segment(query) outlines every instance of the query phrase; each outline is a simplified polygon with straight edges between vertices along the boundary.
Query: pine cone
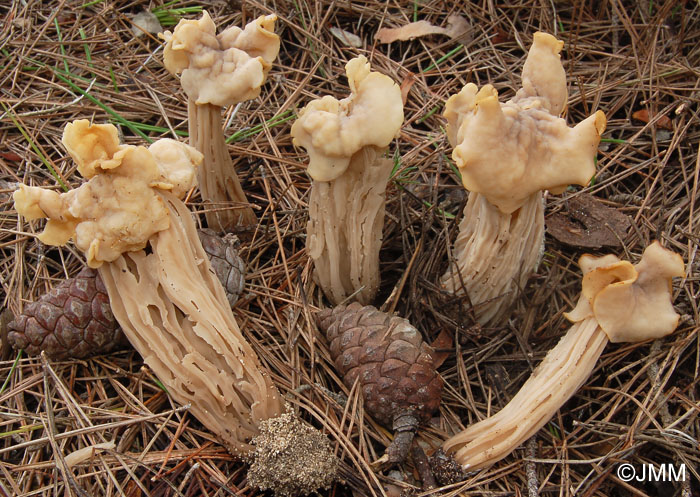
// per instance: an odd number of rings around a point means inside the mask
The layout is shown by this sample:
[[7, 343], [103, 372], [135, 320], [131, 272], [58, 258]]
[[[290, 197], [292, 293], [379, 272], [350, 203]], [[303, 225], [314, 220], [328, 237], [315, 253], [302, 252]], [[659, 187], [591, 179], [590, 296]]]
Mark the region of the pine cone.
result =
[[[49, 358], [56, 360], [71, 358], [86, 358], [106, 353], [128, 343], [112, 314], [107, 293], [99, 274], [93, 269], [85, 268], [75, 277], [64, 281], [36, 301], [27, 305], [23, 313], [8, 324], [7, 342], [16, 349], [23, 348], [28, 355], [37, 355], [43, 350]], [[211, 230], [200, 230], [199, 234], [204, 250], [209, 255], [213, 269], [224, 287], [230, 304], [235, 304], [244, 286], [244, 263], [237, 254], [234, 241], [219, 237]]]
[[27, 305], [22, 314], [9, 323], [8, 341], [16, 349], [22, 348], [30, 355], [38, 354], [43, 350], [51, 359], [83, 358], [107, 352], [124, 343], [125, 339], [112, 314], [106, 290], [96, 271], [90, 268], [85, 268], [75, 277], [62, 282], [38, 300]]
[[354, 303], [321, 311], [317, 316], [319, 327], [326, 333], [335, 367], [342, 376], [346, 387], [351, 388], [358, 377], [364, 399], [364, 407], [378, 422], [391, 427], [397, 433], [384, 458], [384, 462], [397, 463], [404, 459], [419, 424], [429, 420], [438, 407], [441, 399], [442, 380], [434, 368], [433, 350], [422, 338], [420, 332], [405, 319], [383, 313], [373, 307]]
[[238, 255], [236, 248], [238, 243], [236, 237], [230, 234], [225, 235], [223, 238], [218, 235], [211, 229], [202, 229], [198, 231], [200, 240], [204, 249], [209, 256], [212, 267], [225, 289], [230, 305], [233, 306], [244, 289], [245, 280], [244, 282], [245, 269], [243, 261]]

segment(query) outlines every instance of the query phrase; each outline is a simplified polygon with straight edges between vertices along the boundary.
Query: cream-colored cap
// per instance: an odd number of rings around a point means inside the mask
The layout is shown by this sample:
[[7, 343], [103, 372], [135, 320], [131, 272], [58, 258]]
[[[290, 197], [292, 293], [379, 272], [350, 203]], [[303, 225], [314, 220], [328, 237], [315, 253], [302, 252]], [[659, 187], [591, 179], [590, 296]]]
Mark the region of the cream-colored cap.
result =
[[181, 197], [195, 184], [194, 168], [202, 162], [202, 155], [192, 147], [169, 139], [159, 140], [148, 149], [142, 146], [120, 145], [116, 128], [110, 124], [90, 124], [86, 119], [67, 124], [62, 141], [77, 164], [80, 172], [91, 179], [78, 188], [62, 194], [38, 187], [21, 186], [13, 195], [17, 212], [29, 219], [50, 218], [38, 239], [49, 245], [64, 245], [73, 237], [76, 247], [86, 253], [88, 266], [98, 267], [104, 262], [113, 261], [124, 252], [142, 249], [153, 234], [169, 227], [168, 213], [157, 190], [170, 191]]
[[166, 42], [164, 53], [164, 65], [173, 74], [181, 73], [181, 84], [190, 99], [199, 104], [211, 104], [219, 106], [230, 105], [257, 97], [280, 47], [279, 37], [274, 33], [276, 15], [261, 16], [247, 24], [245, 29], [231, 26], [216, 36], [216, 26], [205, 10], [199, 20], [181, 20], [172, 32], [166, 31], [161, 36]]
[[558, 115], [566, 103], [566, 90], [565, 77], [559, 56], [561, 45], [553, 36], [537, 33], [525, 64], [523, 75], [523, 87], [512, 100], [500, 104], [497, 91], [489, 84], [479, 89], [471, 82], [457, 94], [448, 99], [444, 114], [448, 121], [447, 136], [454, 149], [452, 156], [461, 173], [464, 186], [470, 191], [480, 193], [507, 215], [520, 208], [528, 197], [537, 191], [544, 190], [560, 193], [570, 184], [587, 185], [595, 173], [595, 156], [601, 133], [605, 130], [606, 117], [600, 110], [571, 129]]
[[316, 181], [330, 181], [340, 176], [347, 168], [353, 154], [365, 146], [387, 147], [399, 131], [404, 119], [400, 87], [389, 77], [370, 70], [370, 64], [363, 55], [349, 61], [346, 65], [346, 71], [352, 95], [340, 101], [330, 95], [310, 102], [300, 113], [291, 130], [294, 145], [304, 147], [309, 155], [310, 161], [307, 172]]
[[639, 263], [634, 265], [626, 261], [621, 261], [614, 256], [598, 258], [588, 255], [582, 256], [579, 263], [584, 273], [581, 296], [574, 310], [564, 315], [572, 322], [577, 322], [593, 315], [612, 343], [635, 342], [659, 338], [669, 334], [677, 327], [679, 316], [673, 308], [671, 300], [671, 277], [684, 276], [684, 263], [679, 255], [662, 247], [657, 241], [646, 248]]

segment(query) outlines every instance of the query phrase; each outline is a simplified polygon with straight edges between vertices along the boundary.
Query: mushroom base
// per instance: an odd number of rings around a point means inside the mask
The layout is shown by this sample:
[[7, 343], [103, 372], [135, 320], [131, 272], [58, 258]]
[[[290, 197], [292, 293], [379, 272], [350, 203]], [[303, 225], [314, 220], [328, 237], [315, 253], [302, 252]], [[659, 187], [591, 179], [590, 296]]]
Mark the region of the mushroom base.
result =
[[588, 318], [573, 325], [556, 346], [548, 352], [545, 358], [518, 392], [503, 409], [496, 414], [473, 425], [447, 440], [442, 446], [445, 451], [453, 454], [456, 461], [466, 470], [472, 471], [490, 466], [510, 453], [544, 426], [564, 403], [581, 387], [591, 374], [608, 341], [607, 336], [594, 318]]
[[114, 262], [102, 264], [99, 270], [109, 296], [113, 313], [127, 337], [177, 402], [191, 405], [191, 413], [235, 454], [246, 455], [252, 448], [248, 441], [258, 433], [258, 424], [263, 420], [278, 416], [284, 411], [281, 397], [268, 374], [262, 370], [257, 356], [242, 334], [231, 311], [225, 292], [213, 270], [199, 240], [193, 220], [185, 205], [172, 194], [164, 193], [162, 197], [170, 218], [170, 227], [149, 238], [150, 254], [143, 250], [124, 253]]
[[189, 134], [190, 145], [196, 148], [204, 156], [202, 164], [197, 170], [197, 179], [203, 200], [207, 202], [209, 209], [205, 214], [209, 227], [217, 231], [231, 231], [235, 226], [257, 224], [257, 219], [243, 191], [227, 148], [221, 124], [221, 107], [210, 104], [196, 104], [191, 98], [188, 102]]
[[441, 278], [442, 289], [457, 295], [468, 295], [478, 323], [482, 325], [498, 325], [508, 318], [508, 310], [536, 267], [543, 251], [544, 235], [544, 208], [541, 191], [531, 195], [519, 209], [510, 214], [504, 214], [481, 194], [471, 192], [459, 228], [459, 233], [454, 245], [452, 264]]
[[370, 304], [379, 289], [379, 255], [385, 211], [385, 191], [392, 167], [392, 162], [381, 157], [383, 150], [368, 145], [353, 155], [346, 171], [336, 179], [328, 182], [313, 181], [309, 202], [309, 221], [307, 225], [307, 249], [315, 267], [315, 279], [326, 295], [335, 305], [339, 304], [355, 293], [354, 299], [364, 305]]

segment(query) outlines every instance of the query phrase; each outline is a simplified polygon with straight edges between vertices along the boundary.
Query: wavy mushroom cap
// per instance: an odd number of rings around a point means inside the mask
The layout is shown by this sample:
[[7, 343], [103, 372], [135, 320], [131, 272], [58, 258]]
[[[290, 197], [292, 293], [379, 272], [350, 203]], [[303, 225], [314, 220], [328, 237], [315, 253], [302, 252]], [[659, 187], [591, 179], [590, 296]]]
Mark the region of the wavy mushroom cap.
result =
[[400, 87], [389, 77], [370, 70], [370, 65], [363, 55], [349, 61], [346, 65], [346, 71], [352, 95], [340, 101], [331, 96], [325, 96], [309, 103], [300, 113], [291, 130], [294, 145], [304, 147], [309, 155], [310, 161], [307, 171], [314, 181], [330, 181], [340, 176], [348, 167], [353, 154], [366, 146], [387, 147], [399, 131], [404, 119]]
[[595, 156], [601, 133], [605, 130], [606, 117], [601, 110], [570, 129], [564, 119], [557, 117], [566, 102], [565, 74], [559, 57], [562, 43], [549, 35], [537, 33], [523, 70], [523, 85], [514, 98], [505, 103], [499, 103], [497, 91], [490, 84], [479, 89], [471, 82], [457, 94], [448, 99], [444, 114], [448, 121], [447, 134], [453, 149], [453, 158], [461, 172], [464, 186], [470, 191], [480, 193], [505, 214], [511, 213], [521, 207], [529, 196], [544, 189], [560, 194], [570, 184], [587, 185], [595, 172]]
[[166, 31], [161, 35], [166, 42], [164, 53], [164, 63], [169, 72], [176, 74], [181, 73], [181, 84], [190, 99], [199, 104], [212, 104], [218, 106], [230, 105], [255, 98], [259, 95], [261, 86], [265, 81], [270, 68], [280, 49], [280, 39], [274, 32], [274, 26], [277, 18], [274, 14], [262, 16], [247, 24], [244, 29], [237, 27], [231, 27], [216, 35], [216, 26], [205, 10], [200, 20], [181, 20], [172, 32]]
[[533, 43], [528, 53], [522, 72], [522, 88], [517, 92], [515, 100], [537, 97], [549, 113], [556, 116], [560, 115], [567, 103], [566, 74], [561, 62], [560, 53], [564, 43], [553, 36], [542, 32], [536, 32], [533, 38]]
[[657, 241], [646, 248], [639, 263], [635, 265], [612, 256], [598, 258], [588, 255], [582, 256], [579, 263], [584, 273], [581, 296], [575, 309], [564, 316], [572, 322], [577, 322], [589, 317], [594, 317], [611, 342], [636, 342], [663, 337], [671, 333], [677, 327], [679, 318], [672, 305], [671, 278], [684, 275], [684, 263], [679, 255], [662, 247]]
[[181, 196], [194, 185], [194, 169], [202, 160], [202, 155], [192, 147], [169, 139], [159, 140], [148, 149], [141, 146], [120, 145], [117, 140], [117, 132], [115, 126], [94, 124], [82, 119], [69, 124], [64, 131], [63, 142], [70, 154], [91, 179], [78, 188], [62, 194], [37, 187], [22, 186], [14, 194], [15, 207], [19, 213], [28, 219], [49, 218], [44, 231], [38, 236], [41, 241], [50, 245], [64, 245], [73, 237], [77, 248], [85, 252], [89, 267], [98, 267], [104, 262], [112, 262], [124, 252], [143, 249], [151, 235], [170, 226], [168, 212], [157, 190], [170, 191]]

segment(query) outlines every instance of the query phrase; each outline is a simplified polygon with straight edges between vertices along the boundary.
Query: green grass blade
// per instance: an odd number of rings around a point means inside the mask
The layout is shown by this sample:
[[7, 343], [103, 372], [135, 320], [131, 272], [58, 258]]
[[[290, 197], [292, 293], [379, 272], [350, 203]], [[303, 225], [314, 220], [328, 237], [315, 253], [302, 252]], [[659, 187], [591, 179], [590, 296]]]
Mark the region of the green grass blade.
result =
[[443, 56], [439, 58], [436, 62], [432, 64], [425, 69], [420, 72], [424, 73], [427, 72], [437, 67], [438, 65], [452, 57], [460, 51], [464, 47], [461, 44], [456, 47]]
[[10, 108], [7, 107], [4, 102], [0, 102], [0, 104], [3, 108], [8, 116], [24, 137], [28, 142], [34, 151], [65, 192], [67, 192], [68, 188], [44, 155], [31, 137], [23, 127]]
[[0, 387], [0, 396], [4, 392], [7, 387], [9, 383], [13, 373], [17, 366], [24, 350], [20, 349], [17, 354], [16, 358], [11, 367], [7, 377], [3, 383], [2, 387]]
[[144, 133], [132, 122], [128, 120], [90, 94], [85, 91], [67, 78], [55, 71], [55, 75], [74, 90], [97, 105], [102, 109], [113, 117], [120, 124], [126, 127], [149, 143], [153, 143], [153, 140]]
[[57, 17], [55, 17], [54, 22], [55, 28], [57, 32], [58, 39], [60, 51], [62, 55], [65, 69], [66, 72], [70, 73], [69, 67], [66, 58], [65, 46], [64, 48], [62, 36]]
[[120, 92], [112, 66], [110, 66], [109, 69], [110, 76], [115, 92], [119, 93]]
[[423, 122], [434, 114], [438, 111], [440, 106], [435, 105], [432, 109], [419, 119], [418, 119], [417, 123], [421, 123]]
[[292, 110], [287, 110], [281, 114], [274, 116], [263, 123], [236, 132], [226, 139], [227, 144], [247, 138], [256, 135], [264, 129], [265, 125], [269, 128], [271, 128], [277, 125], [285, 123], [297, 117]]
[[[90, 68], [94, 69], [94, 66], [92, 62], [91, 53], [89, 46], [86, 42], [83, 45], [86, 57], [86, 59], [87, 63]], [[83, 28], [79, 28], [79, 32], [81, 39], [85, 41], [87, 38], [86, 34]], [[92, 72], [92, 77], [95, 78], [96, 76], [94, 72]]]

